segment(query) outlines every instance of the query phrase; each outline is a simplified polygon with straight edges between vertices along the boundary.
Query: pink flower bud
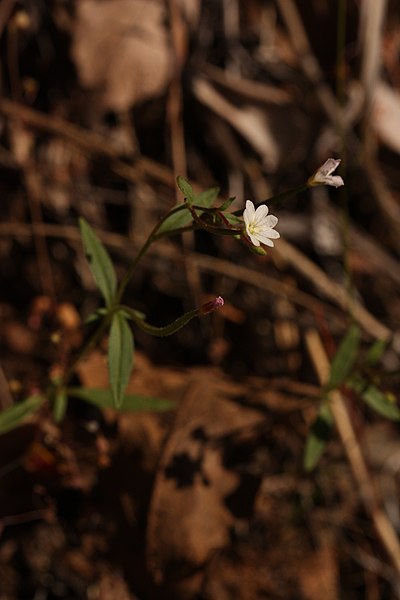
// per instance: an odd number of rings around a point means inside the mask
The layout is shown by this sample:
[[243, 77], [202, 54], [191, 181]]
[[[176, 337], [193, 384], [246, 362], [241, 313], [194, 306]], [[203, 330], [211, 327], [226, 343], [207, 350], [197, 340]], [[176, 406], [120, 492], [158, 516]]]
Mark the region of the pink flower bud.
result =
[[200, 307], [199, 311], [201, 315], [205, 315], [210, 313], [221, 308], [224, 304], [224, 300], [220, 295], [213, 300], [204, 304]]

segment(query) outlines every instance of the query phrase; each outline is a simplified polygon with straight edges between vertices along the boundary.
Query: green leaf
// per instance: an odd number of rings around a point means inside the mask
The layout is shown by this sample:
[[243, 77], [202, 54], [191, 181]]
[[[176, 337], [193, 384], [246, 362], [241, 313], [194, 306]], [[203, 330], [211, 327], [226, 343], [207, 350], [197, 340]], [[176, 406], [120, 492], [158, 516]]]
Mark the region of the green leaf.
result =
[[[133, 395], [124, 395], [120, 410], [125, 411], [165, 411], [175, 409], [175, 403], [169, 400], [165, 399], [132, 394]], [[100, 408], [115, 408], [115, 405], [112, 393], [110, 390], [92, 388], [70, 388], [66, 391], [69, 396], [83, 399], [95, 405]]]
[[211, 188], [200, 193], [194, 196], [194, 200], [195, 201], [191, 202], [197, 206], [200, 206], [206, 208], [211, 208], [213, 204], [218, 197], [221, 188], [215, 187], [216, 188]]
[[41, 395], [35, 395], [29, 397], [23, 401], [16, 404], [4, 410], [0, 414], [0, 433], [4, 433], [11, 430], [20, 425], [21, 421], [26, 417], [37, 411], [44, 402], [45, 401], [45, 397]]
[[182, 193], [189, 204], [193, 204], [195, 199], [195, 194], [192, 187], [190, 183], [182, 177], [178, 175], [177, 180], [177, 184]]
[[243, 227], [243, 219], [236, 216], [232, 213], [224, 213], [224, 216], [228, 222], [232, 225], [236, 226], [237, 225], [242, 225]]
[[382, 356], [386, 349], [388, 344], [388, 340], [376, 340], [369, 349], [367, 353], [364, 361], [363, 366], [368, 367], [372, 367], [378, 364], [382, 357]]
[[85, 319], [84, 324], [87, 325], [91, 324], [101, 319], [101, 318], [107, 314], [107, 309], [103, 308], [98, 309], [92, 313]]
[[181, 211], [174, 212], [163, 221], [157, 231], [157, 234], [164, 233], [177, 230], [187, 226], [193, 221], [192, 217], [185, 203], [183, 203], [176, 206], [175, 209], [182, 207]]
[[67, 407], [67, 396], [64, 388], [58, 391], [54, 399], [53, 413], [54, 421], [59, 424], [63, 419], [65, 415]]
[[125, 390], [129, 381], [133, 364], [134, 342], [132, 332], [130, 326], [122, 312], [117, 312], [113, 314], [110, 331], [108, 350], [108, 364], [110, 384], [114, 400], [115, 405], [118, 409], [122, 403]]
[[250, 251], [254, 254], [261, 256], [266, 256], [267, 254], [267, 252], [262, 246], [258, 246], [258, 247], [251, 244], [251, 246], [249, 243], [248, 247]]
[[352, 325], [349, 329], [342, 341], [332, 361], [330, 375], [329, 379], [326, 385], [326, 389], [331, 390], [336, 388], [342, 384], [351, 370], [357, 357], [361, 339], [361, 331], [357, 325]]
[[228, 197], [219, 208], [219, 210], [223, 212], [224, 211], [228, 209], [236, 198], [237, 197]]
[[305, 470], [310, 471], [314, 469], [318, 463], [331, 437], [332, 433], [334, 420], [329, 405], [326, 401], [323, 401], [320, 406], [318, 414], [316, 419], [312, 426], [306, 441], [303, 458], [303, 463]]
[[[178, 176], [177, 181], [178, 186], [184, 195], [190, 205], [193, 204], [206, 208], [210, 208], [218, 196], [219, 192], [219, 188], [212, 188], [195, 195], [192, 186], [183, 178]], [[192, 216], [186, 206], [186, 203], [182, 203], [173, 208], [174, 212], [169, 216], [165, 220], [160, 226], [157, 232], [157, 234], [178, 230], [191, 224], [193, 220]], [[197, 212], [198, 216], [202, 214], [201, 210]]]
[[104, 246], [99, 239], [91, 227], [84, 218], [79, 218], [79, 224], [85, 252], [92, 273], [96, 283], [104, 299], [107, 306], [111, 306], [115, 295], [117, 285], [115, 271], [108, 253]]
[[356, 377], [349, 381], [347, 385], [356, 391], [368, 406], [380, 415], [388, 419], [396, 421], [400, 420], [400, 410], [394, 401], [390, 401], [387, 394], [380, 391], [377, 387], [360, 377]]

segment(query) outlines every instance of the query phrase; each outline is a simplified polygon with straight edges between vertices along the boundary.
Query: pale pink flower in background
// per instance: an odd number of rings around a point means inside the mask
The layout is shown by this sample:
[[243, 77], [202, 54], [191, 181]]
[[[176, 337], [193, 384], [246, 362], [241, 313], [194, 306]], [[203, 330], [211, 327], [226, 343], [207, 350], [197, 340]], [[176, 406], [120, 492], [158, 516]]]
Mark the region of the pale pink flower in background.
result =
[[341, 176], [333, 176], [332, 174], [340, 164], [341, 160], [337, 159], [330, 158], [308, 179], [308, 186], [327, 185], [332, 186], [336, 188], [344, 185], [344, 182]]
[[246, 233], [250, 240], [254, 246], [260, 246], [260, 243], [273, 247], [275, 243], [271, 240], [278, 239], [281, 235], [274, 229], [279, 219], [273, 215], [269, 215], [269, 208], [265, 205], [260, 205], [256, 210], [252, 201], [248, 200], [246, 202], [246, 207], [243, 213]]

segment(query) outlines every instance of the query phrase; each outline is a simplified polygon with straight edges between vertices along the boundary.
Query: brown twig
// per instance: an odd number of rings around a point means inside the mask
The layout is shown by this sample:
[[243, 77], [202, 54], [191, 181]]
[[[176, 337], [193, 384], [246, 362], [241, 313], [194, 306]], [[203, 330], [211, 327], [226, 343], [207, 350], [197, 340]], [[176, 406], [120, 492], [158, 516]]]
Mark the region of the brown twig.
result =
[[17, 117], [25, 124], [40, 130], [45, 131], [64, 138], [76, 146], [84, 153], [90, 156], [102, 156], [110, 159], [110, 168], [121, 177], [129, 181], [137, 182], [145, 176], [153, 178], [161, 183], [170, 186], [174, 186], [174, 177], [170, 169], [150, 159], [143, 157], [138, 158], [134, 166], [130, 165], [120, 160], [117, 150], [111, 145], [108, 139], [91, 131], [86, 130], [59, 117], [45, 114], [5, 98], [0, 98], [0, 113], [10, 118]]
[[276, 244], [275, 253], [288, 262], [325, 296], [338, 305], [346, 312], [351, 313], [353, 317], [363, 328], [367, 332], [374, 338], [387, 339], [391, 337], [392, 333], [387, 327], [380, 322], [354, 298], [350, 298], [345, 287], [336, 282], [332, 281], [320, 268], [300, 251], [286, 241], [282, 239]]
[[0, 36], [1, 36], [6, 25], [13, 10], [15, 3], [16, 5], [16, 0], [2, 0], [2, 2], [0, 2]]
[[40, 281], [43, 293], [51, 298], [54, 303], [56, 303], [56, 293], [47, 240], [44, 236], [37, 234], [37, 226], [43, 224], [42, 207], [41, 208], [42, 196], [42, 190], [40, 182], [40, 177], [33, 164], [28, 164], [23, 166], [25, 186], [27, 193], [32, 224], [32, 231], [34, 244], [36, 249], [36, 253], [38, 273], [37, 274]]
[[[173, 171], [186, 178], [187, 174], [186, 149], [183, 119], [182, 115], [183, 97], [181, 77], [184, 63], [187, 58], [188, 44], [188, 34], [181, 13], [180, 7], [176, 0], [169, 0], [170, 25], [174, 59], [174, 75], [170, 84], [167, 107], [170, 126], [170, 134]], [[187, 280], [196, 304], [200, 304], [201, 292], [201, 284], [200, 273], [196, 267], [192, 268], [185, 262]], [[192, 231], [183, 234], [182, 239], [186, 254], [194, 250], [194, 236]], [[176, 188], [176, 200], [179, 201], [180, 191]]]
[[0, 410], [3, 410], [13, 405], [13, 399], [11, 395], [8, 383], [1, 365], [0, 366]]

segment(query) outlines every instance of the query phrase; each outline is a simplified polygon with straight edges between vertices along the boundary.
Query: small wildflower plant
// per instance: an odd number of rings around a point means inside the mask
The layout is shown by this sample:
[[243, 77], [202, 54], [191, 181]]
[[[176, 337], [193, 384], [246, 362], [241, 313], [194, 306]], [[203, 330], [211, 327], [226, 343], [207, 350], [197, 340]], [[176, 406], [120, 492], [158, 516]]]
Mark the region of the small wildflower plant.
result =
[[[53, 407], [53, 416], [56, 421], [62, 421], [70, 397], [78, 397], [101, 407], [110, 407], [127, 410], [163, 410], [171, 408], [169, 401], [125, 394], [134, 362], [134, 330], [136, 326], [151, 336], [167, 336], [173, 334], [186, 325], [194, 318], [203, 317], [221, 308], [225, 300], [220, 296], [180, 316], [172, 322], [160, 327], [148, 322], [145, 315], [133, 307], [124, 303], [123, 299], [127, 286], [135, 274], [137, 266], [152, 244], [165, 237], [183, 233], [188, 230], [203, 229], [215, 235], [229, 235], [242, 242], [256, 254], [266, 254], [264, 246], [273, 248], [280, 235], [277, 229], [278, 217], [270, 213], [268, 204], [286, 199], [317, 185], [341, 186], [345, 184], [340, 176], [332, 174], [340, 164], [340, 160], [330, 158], [312, 175], [304, 185], [256, 205], [250, 200], [246, 201], [244, 210], [231, 212], [230, 207], [234, 198], [219, 202], [219, 188], [213, 188], [196, 194], [190, 183], [181, 177], [177, 177], [177, 184], [183, 195], [184, 200], [168, 212], [156, 225], [119, 282], [111, 258], [96, 233], [85, 219], [81, 218], [79, 224], [84, 251], [93, 277], [103, 301], [103, 306], [94, 312], [86, 321], [91, 327], [91, 332], [83, 345], [67, 366], [54, 369], [46, 392], [37, 394], [3, 411], [0, 415], [0, 433], [13, 429], [27, 416], [38, 410], [47, 402]], [[400, 414], [396, 406], [390, 403], [377, 387], [367, 380], [363, 372], [351, 370], [354, 365], [360, 340], [360, 331], [355, 325], [344, 340], [332, 365], [331, 379], [327, 389], [346, 383], [360, 394], [371, 407], [389, 418], [400, 419]], [[102, 340], [108, 334], [108, 366], [110, 390], [71, 387], [71, 381], [78, 363]], [[326, 444], [333, 422], [328, 404], [323, 400], [317, 420], [312, 428], [306, 445], [305, 458], [305, 468], [314, 468]], [[370, 365], [380, 357], [383, 347], [377, 342], [378, 346], [372, 348], [368, 359]], [[328, 435], [321, 437], [321, 431]]]

